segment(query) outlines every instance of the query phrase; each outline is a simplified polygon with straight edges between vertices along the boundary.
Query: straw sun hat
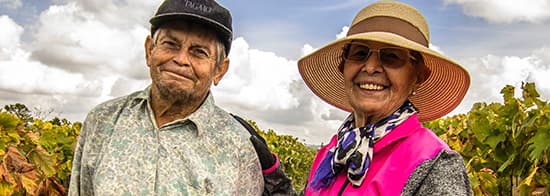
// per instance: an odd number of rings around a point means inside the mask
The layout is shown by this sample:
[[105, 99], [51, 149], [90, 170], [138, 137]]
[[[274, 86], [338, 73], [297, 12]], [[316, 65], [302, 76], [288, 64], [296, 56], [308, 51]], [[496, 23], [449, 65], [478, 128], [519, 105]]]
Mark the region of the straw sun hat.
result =
[[458, 64], [448, 58], [429, 48], [429, 31], [427, 22], [420, 12], [410, 5], [393, 1], [380, 1], [366, 7], [357, 14], [350, 27], [346, 37], [338, 39], [302, 58], [298, 62], [299, 71], [307, 86], [319, 97], [333, 106], [351, 112], [352, 108], [344, 89], [344, 78], [338, 67], [343, 60], [342, 54], [344, 45], [353, 40], [365, 40], [385, 43], [417, 51], [422, 55], [425, 65], [429, 70], [429, 76], [416, 90], [416, 95], [408, 97], [419, 111], [418, 116], [421, 122], [437, 119], [449, 113], [459, 104], [465, 95], [470, 85], [470, 78], [468, 72]]

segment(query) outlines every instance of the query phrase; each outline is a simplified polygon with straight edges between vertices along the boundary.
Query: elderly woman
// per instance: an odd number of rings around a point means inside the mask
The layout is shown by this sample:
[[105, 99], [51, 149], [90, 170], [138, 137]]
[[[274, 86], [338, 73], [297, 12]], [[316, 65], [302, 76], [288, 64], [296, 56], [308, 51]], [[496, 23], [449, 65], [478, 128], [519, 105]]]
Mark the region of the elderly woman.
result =
[[422, 127], [421, 122], [437, 119], [452, 111], [462, 100], [469, 86], [470, 81], [468, 72], [455, 62], [429, 48], [429, 32], [427, 23], [421, 13], [410, 5], [392, 1], [380, 1], [366, 7], [358, 13], [350, 26], [347, 36], [337, 40], [300, 59], [298, 65], [300, 73], [308, 87], [319, 97], [330, 104], [351, 113], [346, 119], [328, 144], [320, 148], [313, 162], [307, 186], [304, 191], [306, 195], [471, 195], [471, 188], [462, 157], [428, 129]]

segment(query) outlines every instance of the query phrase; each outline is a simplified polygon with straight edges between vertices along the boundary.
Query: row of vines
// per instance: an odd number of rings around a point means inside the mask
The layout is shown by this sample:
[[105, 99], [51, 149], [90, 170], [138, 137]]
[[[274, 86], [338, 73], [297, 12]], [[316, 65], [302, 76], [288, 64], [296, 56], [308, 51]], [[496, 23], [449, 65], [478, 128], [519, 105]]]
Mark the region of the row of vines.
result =
[[[503, 103], [475, 103], [469, 113], [439, 119], [423, 124], [435, 132], [455, 150], [461, 153], [464, 158], [475, 195], [547, 195], [550, 184], [550, 106], [547, 101], [541, 100], [534, 83], [524, 83], [522, 87], [522, 96], [518, 98], [514, 97], [515, 89], [511, 86], [507, 86], [502, 89]], [[24, 104], [6, 105], [0, 112], [0, 195], [66, 195], [74, 148], [81, 126], [79, 122], [72, 123], [67, 120], [56, 117], [51, 120], [34, 119]], [[270, 149], [278, 155], [288, 176], [292, 179], [293, 185], [298, 191], [305, 185], [312, 160], [315, 154], [315, 149], [311, 149], [294, 137], [285, 135], [278, 135], [272, 130], [263, 131], [253, 121], [249, 121], [266, 140]]]
[[31, 112], [22, 104], [7, 105], [0, 113], [0, 195], [65, 195], [67, 189], [71, 168], [74, 146], [81, 127], [80, 123], [72, 123], [65, 119], [54, 118], [48, 121], [33, 118], [30, 114]]
[[548, 101], [541, 100], [534, 83], [524, 83], [522, 87], [522, 96], [518, 98], [514, 97], [515, 91], [514, 86], [507, 86], [502, 89], [503, 103], [476, 103], [468, 113], [440, 119], [423, 124], [435, 132], [455, 150], [459, 151], [465, 160], [475, 195], [548, 195], [548, 188], [550, 188], [550, 106]]

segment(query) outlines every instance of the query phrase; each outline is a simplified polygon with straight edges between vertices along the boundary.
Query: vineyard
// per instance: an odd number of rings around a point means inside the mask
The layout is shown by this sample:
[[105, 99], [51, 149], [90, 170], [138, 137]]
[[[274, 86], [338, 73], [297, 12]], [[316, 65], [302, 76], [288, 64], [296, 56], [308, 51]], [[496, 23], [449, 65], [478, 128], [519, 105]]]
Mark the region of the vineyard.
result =
[[30, 114], [30, 112], [23, 104], [7, 105], [0, 114], [0, 195], [66, 195], [71, 168], [74, 146], [81, 127], [80, 123], [71, 123], [64, 119], [55, 118], [49, 121], [45, 121], [38, 119], [34, 119]]
[[505, 103], [475, 103], [469, 113], [441, 119], [423, 124], [435, 132], [455, 150], [460, 152], [465, 159], [469, 177], [472, 183], [475, 195], [548, 195], [548, 189], [550, 185], [550, 106], [548, 102], [540, 99], [534, 83], [527, 83], [522, 85], [522, 98], [514, 98], [515, 90], [513, 86], [506, 86], [501, 91]]
[[[547, 101], [540, 99], [534, 83], [524, 83], [522, 87], [522, 96], [518, 98], [514, 97], [515, 89], [511, 86], [507, 86], [502, 89], [503, 103], [475, 103], [469, 113], [439, 119], [423, 124], [435, 132], [455, 150], [461, 153], [464, 158], [475, 195], [547, 195], [550, 184], [550, 106]], [[6, 105], [0, 112], [0, 195], [65, 195], [71, 168], [74, 146], [81, 127], [81, 122], [72, 122], [56, 117], [50, 120], [36, 119], [32, 116], [32, 112], [23, 104]], [[305, 185], [310, 166], [316, 150], [309, 148], [295, 137], [284, 135], [278, 135], [272, 130], [263, 131], [253, 121], [249, 121], [267, 141], [271, 150], [277, 154], [282, 162], [284, 170], [293, 181], [294, 186], [298, 191]]]

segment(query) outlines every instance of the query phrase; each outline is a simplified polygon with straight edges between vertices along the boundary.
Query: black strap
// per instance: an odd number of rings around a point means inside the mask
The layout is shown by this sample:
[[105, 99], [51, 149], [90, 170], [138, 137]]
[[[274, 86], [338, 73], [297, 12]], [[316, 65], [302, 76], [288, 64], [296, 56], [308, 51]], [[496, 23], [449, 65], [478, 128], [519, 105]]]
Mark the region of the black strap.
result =
[[264, 138], [259, 135], [256, 131], [247, 121], [240, 117], [231, 113], [229, 114], [234, 117], [239, 123], [245, 127], [250, 134], [256, 136], [262, 143], [266, 144], [266, 142]]

